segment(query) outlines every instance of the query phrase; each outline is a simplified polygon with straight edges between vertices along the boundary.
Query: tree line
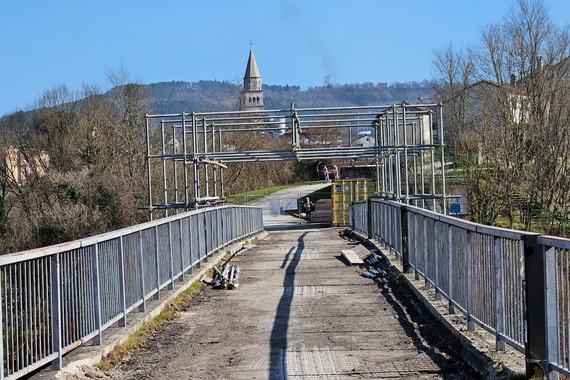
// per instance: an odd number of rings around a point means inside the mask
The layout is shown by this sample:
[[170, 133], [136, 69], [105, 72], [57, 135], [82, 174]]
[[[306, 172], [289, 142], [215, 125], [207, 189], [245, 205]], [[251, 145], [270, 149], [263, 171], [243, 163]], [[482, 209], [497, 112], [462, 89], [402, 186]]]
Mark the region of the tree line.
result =
[[[0, 119], [0, 150], [3, 156], [0, 167], [0, 254], [41, 247], [82, 238], [147, 221], [147, 213], [140, 208], [148, 203], [147, 177], [145, 161], [146, 149], [145, 114], [157, 112], [152, 107], [153, 98], [149, 93], [149, 87], [130, 80], [128, 74], [123, 69], [106, 74], [113, 90], [104, 92], [95, 86], [85, 85], [80, 92], [74, 93], [65, 86], [57, 86], [43, 93], [33, 110], [15, 112]], [[290, 182], [310, 179], [311, 172], [306, 165], [293, 162], [269, 162], [256, 164], [231, 163], [225, 174], [226, 195]], [[229, 136], [227, 142], [235, 145], [239, 150], [285, 148], [286, 142], [268, 136], [256, 134], [251, 136]], [[158, 138], [154, 132], [150, 138]]]
[[[4, 155], [0, 171], [0, 254], [59, 243], [127, 226], [144, 220], [144, 216], [137, 209], [146, 191], [144, 157], [145, 152], [144, 115], [148, 107], [144, 86], [130, 82], [125, 71], [107, 74], [114, 88], [112, 95], [103, 96], [99, 88], [87, 85], [76, 95], [65, 86], [57, 86], [41, 95], [33, 111], [20, 111], [6, 116], [0, 120], [0, 149]], [[9, 162], [8, 157], [16, 161]]]
[[434, 64], [441, 78], [434, 87], [444, 106], [447, 152], [460, 168], [467, 181], [469, 214], [473, 220], [486, 224], [537, 230], [549, 234], [567, 234], [570, 208], [570, 109], [567, 105], [570, 98], [570, 35], [567, 27], [560, 27], [554, 23], [543, 0], [517, 0], [500, 24], [488, 26], [482, 30], [479, 45], [460, 50], [450, 45], [434, 51]]

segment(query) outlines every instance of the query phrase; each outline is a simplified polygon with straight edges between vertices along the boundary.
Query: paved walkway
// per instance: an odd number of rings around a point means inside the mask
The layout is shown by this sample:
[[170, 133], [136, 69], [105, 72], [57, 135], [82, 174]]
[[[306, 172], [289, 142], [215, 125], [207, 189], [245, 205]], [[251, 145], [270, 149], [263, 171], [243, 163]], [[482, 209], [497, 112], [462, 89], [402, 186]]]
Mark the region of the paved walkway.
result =
[[[331, 183], [323, 183], [325, 182], [295, 187], [279, 191], [257, 201], [249, 203], [249, 205], [263, 208], [263, 214], [264, 226], [270, 229], [277, 228], [288, 228], [297, 225], [307, 223], [302, 219], [293, 217], [283, 210], [284, 203], [288, 200], [296, 200], [318, 190], [331, 185]], [[275, 205], [278, 207], [271, 207]]]
[[239, 290], [216, 290], [206, 286], [184, 309], [176, 319], [169, 323], [112, 376], [119, 379], [301, 379], [305, 380], [360, 379], [469, 379], [475, 377], [458, 357], [459, 348], [441, 336], [447, 336], [425, 310], [389, 278], [374, 281], [360, 276], [361, 269], [356, 266], [348, 266], [340, 256], [340, 249], [365, 250], [360, 246], [352, 246], [340, 237], [338, 228], [319, 228], [304, 225], [288, 229], [271, 232], [264, 241], [234, 259], [241, 269]]

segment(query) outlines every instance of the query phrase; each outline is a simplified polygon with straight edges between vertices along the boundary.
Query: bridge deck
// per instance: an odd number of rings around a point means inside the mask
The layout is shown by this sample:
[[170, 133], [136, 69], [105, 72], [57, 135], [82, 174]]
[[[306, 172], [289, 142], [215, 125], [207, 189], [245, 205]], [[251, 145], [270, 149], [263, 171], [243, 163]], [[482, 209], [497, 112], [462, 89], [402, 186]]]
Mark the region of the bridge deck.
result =
[[341, 249], [364, 249], [350, 246], [338, 234], [341, 229], [301, 226], [297, 228], [272, 232], [263, 242], [234, 259], [241, 269], [239, 290], [216, 290], [205, 286], [184, 309], [125, 364], [114, 372], [114, 378], [253, 379], [342, 379], [413, 378], [417, 379], [450, 378], [470, 379], [474, 377], [459, 357], [457, 346], [441, 338], [444, 331], [426, 311], [389, 279], [370, 280], [359, 275], [362, 270], [356, 266], [348, 266], [341, 257]]

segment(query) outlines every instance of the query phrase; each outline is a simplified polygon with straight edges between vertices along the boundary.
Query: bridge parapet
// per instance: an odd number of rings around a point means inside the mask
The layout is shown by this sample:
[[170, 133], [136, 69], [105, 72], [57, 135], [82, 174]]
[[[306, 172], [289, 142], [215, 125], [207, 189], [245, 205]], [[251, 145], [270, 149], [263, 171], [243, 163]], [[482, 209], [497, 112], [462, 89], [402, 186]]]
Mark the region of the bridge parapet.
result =
[[201, 209], [76, 241], [33, 250], [0, 256], [0, 351], [2, 358], [0, 362], [0, 379], [17, 379], [51, 362], [53, 369], [61, 369], [62, 355], [92, 339], [95, 344], [101, 344], [103, 331], [115, 324], [125, 326], [129, 311], [144, 311], [147, 300], [160, 297], [161, 289], [170, 289], [215, 252], [229, 245], [251, 237], [263, 230], [262, 209], [256, 207], [224, 206]]
[[570, 376], [570, 248], [570, 239], [544, 236], [538, 234], [481, 225], [401, 203], [376, 199], [351, 203], [350, 210], [350, 226], [359, 233], [381, 242], [395, 254], [405, 271], [413, 270], [417, 279], [423, 278], [426, 288], [434, 288], [437, 298], [445, 298], [449, 303], [450, 314], [459, 311], [466, 316], [468, 330], [472, 331], [479, 326], [495, 336], [497, 350], [504, 350], [508, 345], [525, 354], [528, 376], [536, 373], [537, 366], [552, 379], [558, 379], [559, 375]]

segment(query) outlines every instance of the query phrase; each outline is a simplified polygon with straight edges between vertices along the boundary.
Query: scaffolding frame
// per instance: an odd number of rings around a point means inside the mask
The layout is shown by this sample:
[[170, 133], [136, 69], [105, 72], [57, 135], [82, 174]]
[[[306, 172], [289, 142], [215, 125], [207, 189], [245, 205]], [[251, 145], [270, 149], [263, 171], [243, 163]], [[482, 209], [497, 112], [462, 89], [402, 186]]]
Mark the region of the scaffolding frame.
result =
[[[148, 205], [144, 207], [152, 220], [154, 210], [166, 210], [166, 216], [171, 209], [191, 209], [225, 202], [224, 171], [230, 163], [294, 160], [322, 160], [333, 159], [338, 162], [372, 160], [376, 170], [376, 196], [446, 213], [445, 166], [442, 104], [417, 104], [402, 103], [384, 106], [311, 108], [296, 108], [293, 103], [290, 109], [251, 111], [201, 112], [145, 115], [147, 173], [148, 179]], [[224, 142], [224, 135], [244, 132], [270, 134], [289, 141], [290, 149], [260, 150], [236, 150]], [[315, 146], [314, 142], [302, 140], [302, 136], [325, 128], [336, 131], [338, 141], [321, 141]], [[354, 147], [353, 133], [362, 129], [370, 131], [373, 143]], [[161, 196], [154, 192], [155, 187], [162, 188]]]

